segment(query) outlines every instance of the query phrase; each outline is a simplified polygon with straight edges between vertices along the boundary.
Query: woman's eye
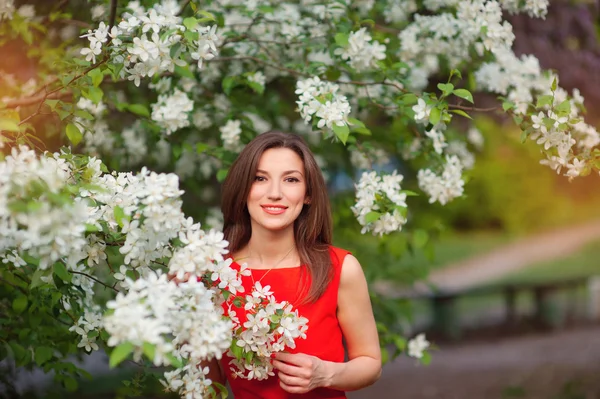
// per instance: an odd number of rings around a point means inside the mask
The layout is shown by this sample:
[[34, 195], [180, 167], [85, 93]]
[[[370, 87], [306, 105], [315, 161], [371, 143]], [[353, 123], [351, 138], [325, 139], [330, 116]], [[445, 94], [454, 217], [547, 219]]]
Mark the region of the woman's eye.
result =
[[265, 180], [266, 179], [262, 176], [255, 176], [255, 179], [253, 180], [261, 182]]
[[294, 177], [289, 177], [291, 178], [287, 178], [286, 181], [295, 183], [300, 181], [298, 180], [300, 179], [298, 179]]

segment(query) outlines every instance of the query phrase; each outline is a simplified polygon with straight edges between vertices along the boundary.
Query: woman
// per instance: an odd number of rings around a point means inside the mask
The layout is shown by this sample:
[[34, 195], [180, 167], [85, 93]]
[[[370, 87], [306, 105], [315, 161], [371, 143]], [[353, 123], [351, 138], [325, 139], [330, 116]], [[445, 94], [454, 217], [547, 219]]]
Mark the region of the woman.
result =
[[[232, 166], [223, 186], [222, 199], [222, 210], [224, 217], [224, 233], [234, 260], [247, 264], [253, 274], [243, 279], [247, 292], [257, 282], [270, 286], [277, 300], [290, 302], [308, 322], [307, 338], [296, 340], [296, 348], [290, 353], [277, 353], [274, 358], [275, 377], [260, 381], [231, 378], [227, 356], [221, 360], [221, 375], [210, 375], [222, 383], [228, 379], [236, 399], [278, 399], [299, 397], [312, 398], [345, 398], [343, 391], [357, 390], [372, 384], [379, 378], [381, 371], [381, 356], [378, 337], [364, 274], [358, 261], [346, 251], [332, 246], [332, 222], [329, 202], [323, 177], [313, 156], [305, 142], [297, 136], [279, 132], [268, 132], [260, 135], [247, 145]], [[345, 362], [344, 341], [347, 353]]]

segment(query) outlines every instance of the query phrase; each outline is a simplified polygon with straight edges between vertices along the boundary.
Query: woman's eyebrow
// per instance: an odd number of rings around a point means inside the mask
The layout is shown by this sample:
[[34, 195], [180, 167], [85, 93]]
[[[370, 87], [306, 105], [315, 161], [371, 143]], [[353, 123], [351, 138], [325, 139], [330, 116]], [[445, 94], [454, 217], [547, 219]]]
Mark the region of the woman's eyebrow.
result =
[[[301, 172], [297, 170], [287, 170], [289, 171], [285, 171], [281, 174], [286, 175], [288, 175], [293, 173], [297, 173], [303, 176], [302, 172]], [[269, 172], [259, 169], [258, 168], [257, 173], [261, 173], [264, 174], [269, 175]]]

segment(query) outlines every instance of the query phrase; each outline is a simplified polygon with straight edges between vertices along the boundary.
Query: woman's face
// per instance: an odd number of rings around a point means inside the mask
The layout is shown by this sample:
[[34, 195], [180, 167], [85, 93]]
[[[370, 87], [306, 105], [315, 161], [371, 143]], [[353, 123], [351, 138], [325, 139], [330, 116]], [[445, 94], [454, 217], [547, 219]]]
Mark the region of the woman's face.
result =
[[293, 228], [293, 224], [307, 201], [306, 194], [306, 185], [304, 164], [300, 157], [292, 150], [285, 148], [273, 148], [265, 151], [260, 158], [256, 175], [247, 199], [247, 205], [251, 220], [253, 232], [260, 228], [272, 231], [278, 231]]

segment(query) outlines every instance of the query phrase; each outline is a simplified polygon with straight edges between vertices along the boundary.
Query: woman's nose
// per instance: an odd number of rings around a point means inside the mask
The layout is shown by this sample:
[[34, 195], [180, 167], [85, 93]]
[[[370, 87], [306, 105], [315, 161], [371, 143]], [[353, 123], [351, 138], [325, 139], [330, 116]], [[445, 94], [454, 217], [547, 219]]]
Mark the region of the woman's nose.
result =
[[268, 192], [268, 198], [271, 199], [281, 199], [282, 197], [281, 188], [279, 183], [275, 182], [273, 182], [270, 186]]

